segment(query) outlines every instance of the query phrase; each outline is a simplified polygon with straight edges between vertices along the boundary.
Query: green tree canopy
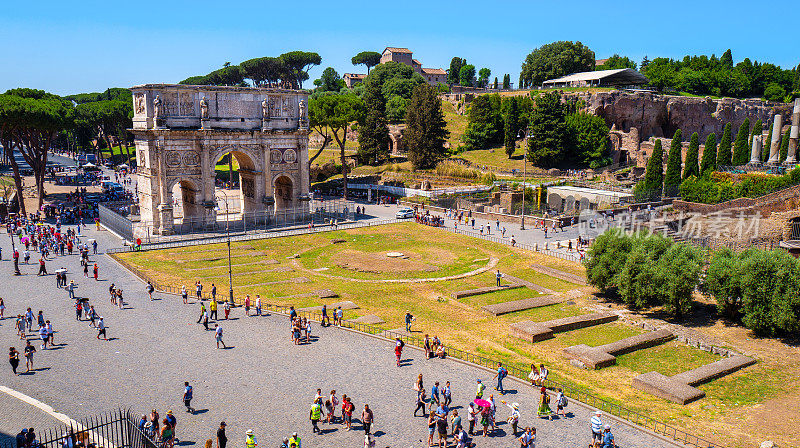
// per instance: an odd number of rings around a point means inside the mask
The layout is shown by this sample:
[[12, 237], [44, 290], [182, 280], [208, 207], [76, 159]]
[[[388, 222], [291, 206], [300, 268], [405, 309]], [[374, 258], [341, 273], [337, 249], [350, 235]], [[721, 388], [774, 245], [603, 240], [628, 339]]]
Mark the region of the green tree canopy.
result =
[[528, 145], [528, 159], [535, 165], [546, 168], [555, 166], [563, 161], [563, 149], [568, 141], [568, 126], [566, 122], [566, 116], [565, 109], [560, 100], [560, 96], [557, 92], [551, 91], [537, 97], [530, 118]]
[[459, 73], [459, 84], [463, 86], [473, 86], [473, 80], [475, 77], [476, 71], [475, 66], [470, 64], [466, 64], [461, 66]]
[[600, 66], [596, 66], [595, 70], [604, 70], [619, 69], [630, 68], [636, 70], [637, 66], [635, 62], [626, 56], [624, 57], [618, 54], [614, 54], [609, 58]]
[[568, 145], [564, 150], [564, 155], [566, 162], [574, 166], [587, 166], [595, 168], [611, 164], [611, 142], [609, 138], [609, 129], [602, 117], [582, 112], [577, 112], [566, 116], [569, 140]]
[[517, 126], [519, 119], [519, 108], [515, 97], [510, 97], [508, 101], [508, 105], [504, 120], [504, 148], [508, 157], [511, 158], [516, 149], [516, 144], [517, 134], [519, 130]]
[[449, 68], [447, 72], [447, 80], [449, 84], [459, 84], [461, 67], [466, 64], [466, 60], [459, 57], [452, 57]]
[[572, 73], [590, 71], [594, 70], [595, 60], [595, 53], [580, 42], [558, 41], [538, 47], [526, 57], [521, 68], [520, 79], [527, 87], [540, 84], [546, 80], [561, 77]]
[[662, 194], [664, 173], [663, 156], [663, 150], [661, 140], [657, 139], [655, 143], [653, 152], [648, 160], [646, 167], [645, 176], [643, 180], [636, 184], [634, 193], [638, 200], [647, 201], [652, 201], [659, 200]]
[[683, 178], [685, 179], [691, 176], [699, 177], [699, 136], [697, 132], [694, 132], [691, 137], [684, 164]]
[[478, 80], [479, 86], [484, 87], [486, 87], [488, 83], [488, 80], [491, 75], [491, 70], [488, 68], [484, 68], [479, 69], [478, 76]]
[[364, 83], [364, 91], [363, 98], [365, 109], [364, 118], [360, 124], [358, 140], [359, 144], [358, 155], [359, 162], [363, 164], [377, 165], [389, 159], [389, 137], [386, 113], [386, 100], [381, 91], [383, 76], [379, 75], [370, 79], [374, 75], [379, 72], [382, 67], [395, 63], [380, 64], [367, 78]]
[[319, 91], [326, 92], [338, 92], [346, 85], [334, 68], [328, 66], [322, 73], [320, 78], [314, 81], [314, 83], [317, 87]]
[[470, 105], [468, 116], [468, 124], [464, 137], [465, 147], [470, 150], [477, 149], [482, 149], [500, 142], [502, 137], [503, 126], [503, 122], [500, 111], [501, 99], [498, 94], [493, 94], [489, 95], [480, 95], [475, 98]]
[[354, 65], [365, 65], [369, 74], [371, 67], [377, 66], [380, 62], [381, 57], [381, 53], [373, 51], [362, 51], [356, 55], [351, 58], [351, 63]]
[[747, 164], [749, 160], [750, 151], [748, 150], [747, 143], [750, 132], [750, 123], [749, 118], [745, 118], [744, 122], [741, 125], [737, 134], [735, 141], [733, 153], [732, 164], [737, 166]]
[[682, 150], [681, 142], [682, 136], [681, 130], [677, 129], [673, 137], [668, 155], [664, 184], [664, 194], [668, 197], [673, 197], [677, 196], [680, 190], [681, 178]]
[[365, 112], [364, 100], [353, 94], [344, 94], [340, 95], [328, 95], [309, 99], [309, 118], [310, 124], [314, 129], [326, 128], [340, 147], [340, 159], [342, 167], [344, 190], [344, 198], [348, 198], [347, 181], [348, 165], [345, 156], [346, 135], [348, 127], [352, 124], [363, 120]]
[[447, 156], [447, 151], [444, 145], [449, 135], [447, 130], [441, 103], [434, 89], [426, 84], [421, 84], [415, 87], [411, 98], [407, 107], [405, 121], [407, 126], [404, 134], [407, 144], [409, 161], [415, 169], [425, 169], [432, 168]]
[[303, 81], [308, 79], [308, 71], [314, 66], [321, 64], [322, 59], [318, 53], [302, 51], [292, 51], [280, 55], [280, 59], [293, 76], [294, 78], [294, 88], [302, 88]]
[[716, 169], [717, 144], [716, 133], [712, 133], [707, 136], [704, 147], [704, 150], [700, 167], [701, 174], [705, 174]]

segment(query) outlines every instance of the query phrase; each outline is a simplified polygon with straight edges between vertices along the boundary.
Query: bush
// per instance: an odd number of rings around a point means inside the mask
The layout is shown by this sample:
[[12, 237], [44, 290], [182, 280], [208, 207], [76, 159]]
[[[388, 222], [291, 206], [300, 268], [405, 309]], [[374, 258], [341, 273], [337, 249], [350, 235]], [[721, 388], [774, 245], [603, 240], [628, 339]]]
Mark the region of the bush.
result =
[[632, 236], [627, 235], [618, 229], [611, 229], [598, 237], [590, 249], [589, 258], [586, 264], [587, 278], [591, 284], [608, 293], [616, 293], [630, 308], [639, 308], [651, 305], [662, 305], [665, 311], [677, 317], [687, 314], [691, 309], [693, 292], [698, 283], [702, 257], [700, 251], [694, 247], [686, 244], [674, 243], [662, 236], [642, 233]]
[[631, 308], [641, 308], [646, 306], [660, 303], [659, 289], [652, 286], [660, 283], [658, 281], [659, 274], [656, 268], [658, 260], [673, 245], [673, 241], [659, 235], [647, 236], [643, 234], [640, 236], [632, 239], [633, 247], [617, 280], [621, 299]]
[[617, 276], [624, 268], [627, 258], [633, 247], [632, 238], [626, 235], [620, 229], [610, 229], [597, 238], [590, 248], [586, 265], [587, 279], [589, 283], [606, 293], [615, 291], [617, 287]]
[[749, 173], [741, 176], [741, 181], [734, 184], [732, 176], [727, 173], [714, 173], [708, 178], [702, 178], [690, 177], [682, 182], [680, 188], [681, 198], [686, 201], [710, 204], [714, 204], [737, 198], [745, 197], [756, 198], [800, 183], [800, 168], [796, 168], [781, 176], [777, 176], [760, 173]]

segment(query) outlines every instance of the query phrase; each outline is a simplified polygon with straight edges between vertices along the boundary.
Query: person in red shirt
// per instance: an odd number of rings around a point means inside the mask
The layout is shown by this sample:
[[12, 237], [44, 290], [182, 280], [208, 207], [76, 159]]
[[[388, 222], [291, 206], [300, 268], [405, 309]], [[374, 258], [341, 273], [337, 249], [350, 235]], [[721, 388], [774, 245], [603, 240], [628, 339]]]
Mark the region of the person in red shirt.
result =
[[394, 352], [395, 350], [396, 359], [396, 363], [397, 367], [400, 367], [401, 356], [404, 345], [404, 343], [400, 338], [396, 338], [396, 342]]
[[93, 268], [93, 272], [94, 278], [97, 282], [98, 279], [98, 275], [99, 269], [97, 264], [95, 263]]

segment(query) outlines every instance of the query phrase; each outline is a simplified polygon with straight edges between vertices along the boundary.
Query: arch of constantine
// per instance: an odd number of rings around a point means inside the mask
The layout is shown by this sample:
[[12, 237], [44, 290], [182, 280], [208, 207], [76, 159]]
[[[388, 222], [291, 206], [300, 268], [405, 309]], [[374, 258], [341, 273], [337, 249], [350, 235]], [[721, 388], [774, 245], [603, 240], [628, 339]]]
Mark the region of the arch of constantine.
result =
[[215, 168], [220, 159], [229, 154], [237, 160], [240, 179], [239, 193], [242, 216], [264, 216], [266, 220], [272, 214], [308, 211], [309, 194], [307, 94], [298, 91], [278, 89], [158, 84], [133, 86], [133, 128], [139, 172], [138, 188], [141, 219], [151, 225], [154, 233], [171, 235], [175, 222], [174, 205], [181, 204], [182, 219], [211, 226], [217, 223], [217, 211], [229, 206], [216, 198]]

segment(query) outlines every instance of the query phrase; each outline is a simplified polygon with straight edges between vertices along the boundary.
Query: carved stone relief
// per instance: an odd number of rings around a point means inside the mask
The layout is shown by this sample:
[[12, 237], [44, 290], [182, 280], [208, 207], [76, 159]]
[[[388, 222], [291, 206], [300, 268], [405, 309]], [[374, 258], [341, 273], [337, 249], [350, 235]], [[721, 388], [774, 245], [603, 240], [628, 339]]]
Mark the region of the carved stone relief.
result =
[[245, 197], [250, 198], [255, 198], [255, 187], [253, 179], [247, 178], [242, 178], [242, 193]]
[[200, 154], [195, 151], [190, 151], [183, 155], [183, 161], [184, 165], [189, 166], [200, 166]]
[[176, 151], [167, 151], [165, 155], [165, 163], [167, 166], [172, 168], [181, 166], [182, 156], [180, 152]]

